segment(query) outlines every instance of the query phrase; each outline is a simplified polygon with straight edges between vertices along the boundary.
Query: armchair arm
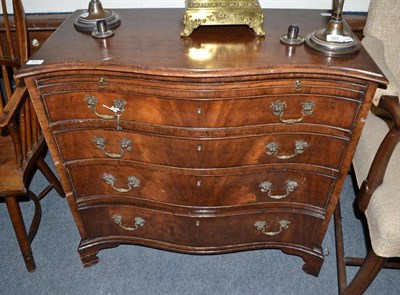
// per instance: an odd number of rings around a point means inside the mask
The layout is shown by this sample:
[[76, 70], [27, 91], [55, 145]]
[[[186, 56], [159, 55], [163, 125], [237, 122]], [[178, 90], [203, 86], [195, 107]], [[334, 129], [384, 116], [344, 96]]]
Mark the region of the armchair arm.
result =
[[2, 128], [8, 125], [13, 119], [15, 115], [17, 115], [19, 110], [25, 101], [25, 99], [27, 96], [27, 90], [25, 86], [17, 86], [17, 87], [7, 103], [4, 108], [2, 113], [0, 115], [0, 128]]
[[358, 201], [358, 205], [361, 211], [364, 212], [368, 206], [370, 199], [374, 192], [383, 182], [387, 167], [391, 158], [392, 154], [400, 140], [400, 107], [399, 98], [396, 96], [382, 96], [378, 106], [388, 112], [394, 122], [394, 125], [387, 134], [380, 145], [372, 163], [367, 178], [363, 183], [357, 197]]
[[394, 122], [394, 126], [393, 128], [400, 130], [400, 101], [399, 97], [395, 96], [383, 96], [381, 99], [379, 106], [382, 109], [388, 112], [389, 116], [390, 115]]

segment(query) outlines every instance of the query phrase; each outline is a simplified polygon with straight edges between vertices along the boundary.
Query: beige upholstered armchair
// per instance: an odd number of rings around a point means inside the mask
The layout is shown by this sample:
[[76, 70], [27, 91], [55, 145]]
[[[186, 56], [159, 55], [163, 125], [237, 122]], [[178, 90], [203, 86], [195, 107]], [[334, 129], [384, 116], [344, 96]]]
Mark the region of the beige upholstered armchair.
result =
[[[342, 294], [362, 294], [368, 287], [382, 268], [390, 262], [389, 258], [400, 257], [400, 144], [400, 106], [399, 102], [400, 86], [400, 1], [390, 0], [371, 0], [367, 22], [364, 32], [365, 37], [361, 42], [385, 74], [390, 83], [386, 89], [377, 90], [374, 100], [374, 105], [367, 119], [353, 162], [354, 171], [360, 190], [357, 197], [358, 206], [365, 214], [372, 246], [367, 257], [360, 263], [361, 267], [353, 280], [346, 286], [345, 263], [355, 265], [359, 259], [349, 258], [344, 258], [343, 251], [343, 244], [337, 245], [338, 255], [339, 288]], [[398, 266], [398, 259], [390, 263], [391, 267]]]

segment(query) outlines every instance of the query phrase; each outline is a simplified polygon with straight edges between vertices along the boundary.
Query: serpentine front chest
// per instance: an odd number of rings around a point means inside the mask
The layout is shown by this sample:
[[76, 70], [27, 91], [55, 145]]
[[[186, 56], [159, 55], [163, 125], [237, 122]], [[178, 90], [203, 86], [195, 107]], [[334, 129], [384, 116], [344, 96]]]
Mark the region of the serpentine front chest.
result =
[[123, 244], [136, 244], [186, 253], [207, 254], [276, 247], [287, 253], [301, 256], [305, 263], [303, 270], [317, 276], [324, 260], [321, 245], [336, 205], [376, 88], [386, 80], [364, 49], [354, 56], [338, 58], [325, 57], [309, 50], [303, 46], [289, 47], [278, 41], [290, 23], [298, 23], [303, 35], [325, 26], [328, 18], [315, 11], [264, 10], [266, 37], [258, 37], [247, 26], [201, 27], [186, 38], [181, 38], [183, 9], [118, 10], [123, 22], [110, 39], [94, 39], [91, 35], [75, 31], [73, 21], [80, 12], [73, 14], [30, 60], [43, 60], [41, 65], [25, 65], [17, 77], [24, 78], [81, 237], [79, 253], [85, 267], [98, 263], [97, 251]]

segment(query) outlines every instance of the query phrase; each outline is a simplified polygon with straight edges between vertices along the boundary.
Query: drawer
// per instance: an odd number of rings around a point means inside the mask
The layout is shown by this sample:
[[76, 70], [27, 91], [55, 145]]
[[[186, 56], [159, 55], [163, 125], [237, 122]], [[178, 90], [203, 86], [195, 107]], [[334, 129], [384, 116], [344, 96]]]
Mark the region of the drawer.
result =
[[[58, 77], [37, 81], [51, 122], [92, 119], [111, 120], [115, 113], [109, 108], [116, 107], [121, 109], [121, 120], [133, 122], [181, 127], [226, 127], [249, 126], [267, 124], [292, 124], [296, 123], [317, 124], [346, 129], [350, 129], [353, 123], [353, 118], [365, 93], [366, 86], [353, 82], [323, 79], [286, 79], [251, 82], [201, 83], [178, 83], [170, 81], [144, 80], [133, 78], [92, 75]], [[116, 100], [124, 101], [123, 108]]]
[[332, 79], [332, 77], [324, 77], [321, 73], [319, 79], [303, 77], [293, 77], [277, 79], [270, 79], [251, 81], [236, 81], [226, 80], [219, 78], [218, 81], [207, 82], [198, 78], [193, 79], [186, 77], [184, 82], [180, 79], [176, 82], [173, 77], [168, 77], [163, 79], [159, 76], [152, 77], [148, 76], [133, 75], [125, 72], [124, 76], [114, 76], [109, 73], [90, 71], [88, 74], [72, 75], [68, 75], [64, 72], [59, 76], [52, 72], [51, 77], [41, 78], [37, 82], [37, 86], [43, 95], [68, 93], [69, 92], [81, 92], [88, 91], [98, 93], [131, 93], [139, 96], [146, 95], [164, 97], [174, 97], [178, 99], [196, 99], [235, 98], [253, 97], [266, 95], [297, 94], [316, 94], [350, 98], [360, 100], [362, 99], [367, 87], [365, 81], [354, 80], [343, 77], [343, 79]]
[[298, 163], [326, 167], [330, 169], [339, 169], [348, 140], [340, 137], [309, 133], [283, 133], [232, 138], [228, 137], [206, 139], [202, 138], [196, 139], [154, 135], [154, 134], [93, 129], [58, 132], [55, 136], [64, 162], [81, 159], [98, 158], [118, 158], [123, 160], [157, 164], [176, 167], [199, 168], [217, 168], [279, 163]]
[[160, 171], [150, 167], [111, 165], [92, 164], [94, 165], [71, 167], [69, 171], [77, 197], [108, 195], [118, 196], [135, 197], [167, 203], [186, 206], [234, 206], [246, 204], [276, 202], [288, 204], [292, 203], [321, 208], [325, 208], [335, 181], [335, 177], [304, 171], [281, 170], [261, 171], [255, 171], [247, 173], [227, 174], [214, 175], [209, 173], [196, 171], [186, 171], [186, 175], [176, 170], [166, 171]]
[[203, 217], [173, 214], [162, 211], [142, 208], [129, 205], [101, 204], [86, 206], [78, 210], [89, 239], [112, 237], [117, 240], [125, 240], [130, 238], [134, 241], [141, 241], [146, 244], [156, 241], [172, 248], [190, 249], [200, 251], [210, 252], [219, 248], [261, 244], [265, 247], [282, 244], [300, 245], [310, 248], [314, 247], [314, 240], [322, 223], [322, 219], [301, 213], [287, 212], [283, 211], [279, 212], [249, 213], [237, 215], [226, 215], [219, 217]]
[[62, 157], [65, 162], [81, 159], [98, 158], [119, 159], [177, 167], [198, 168], [216, 168], [278, 163], [298, 163], [321, 166], [336, 169], [340, 167], [348, 139], [320, 134], [302, 133], [271, 134], [267, 135], [235, 138], [224, 137], [224, 138], [201, 139], [183, 138], [132, 132], [119, 132], [111, 130], [88, 129], [72, 131], [60, 132], [55, 135]]
[[115, 113], [109, 108], [118, 108], [118, 100], [122, 103], [120, 115], [122, 121], [138, 122], [142, 123], [160, 125], [180, 127], [203, 127], [207, 128], [250, 126], [268, 124], [317, 124], [350, 130], [354, 122], [354, 118], [359, 108], [359, 101], [351, 99], [330, 96], [289, 94], [246, 98], [202, 100], [188, 99], [177, 99], [153, 96], [121, 93], [92, 92], [89, 96], [87, 91], [84, 92], [75, 92], [44, 96], [49, 118], [52, 122], [95, 119], [104, 120], [115, 120]]

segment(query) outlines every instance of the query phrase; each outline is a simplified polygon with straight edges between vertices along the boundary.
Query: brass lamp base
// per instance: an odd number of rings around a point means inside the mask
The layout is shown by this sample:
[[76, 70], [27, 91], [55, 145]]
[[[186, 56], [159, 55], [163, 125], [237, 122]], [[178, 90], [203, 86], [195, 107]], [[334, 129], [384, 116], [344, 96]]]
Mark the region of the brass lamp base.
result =
[[334, 0], [334, 7], [332, 17], [326, 28], [327, 29], [319, 29], [305, 37], [305, 42], [309, 47], [325, 55], [332, 56], [342, 56], [354, 54], [360, 50], [361, 44], [357, 37], [353, 33], [345, 31], [342, 16], [344, 0]]
[[100, 1], [101, 0], [90, 0], [88, 10], [86, 10], [80, 15], [75, 19], [74, 26], [78, 31], [88, 32], [92, 32], [97, 28], [97, 23], [105, 21], [108, 29], [112, 29], [118, 27], [121, 23], [121, 19], [118, 14], [111, 10], [104, 10]]
[[310, 34], [305, 37], [305, 41], [308, 46], [309, 47], [325, 55], [330, 56], [342, 56], [354, 54], [360, 50], [361, 46], [360, 42], [355, 35], [346, 32], [338, 38], [346, 40], [346, 39], [349, 41], [326, 41], [329, 40], [334, 40], [335, 38], [333, 34], [331, 39], [327, 38], [327, 34], [325, 33], [325, 29], [320, 29]]
[[253, 30], [256, 35], [260, 36], [264, 36], [263, 23], [264, 18], [262, 9], [258, 1], [259, 0], [186, 0], [186, 8], [183, 20], [184, 25], [184, 29], [180, 36], [186, 37], [190, 35], [194, 30], [200, 26], [217, 25], [247, 25]]

